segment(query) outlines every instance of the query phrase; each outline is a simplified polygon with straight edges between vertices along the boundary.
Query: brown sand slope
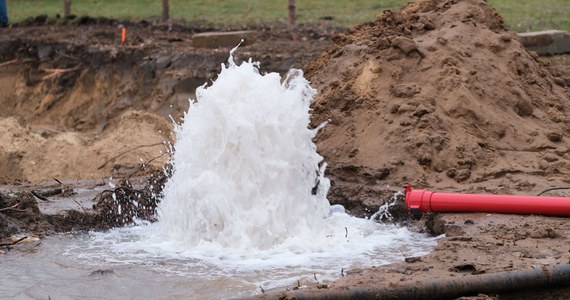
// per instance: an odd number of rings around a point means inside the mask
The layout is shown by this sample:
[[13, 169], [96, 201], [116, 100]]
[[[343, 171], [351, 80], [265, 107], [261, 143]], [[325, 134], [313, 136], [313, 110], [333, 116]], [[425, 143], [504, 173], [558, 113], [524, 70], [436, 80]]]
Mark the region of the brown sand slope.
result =
[[169, 156], [160, 154], [168, 152], [169, 146], [165, 143], [173, 141], [169, 135], [171, 125], [164, 119], [150, 113], [130, 111], [115, 120], [109, 125], [109, 129], [97, 134], [84, 134], [76, 132], [35, 129], [22, 125], [13, 117], [0, 119], [0, 162], [0, 184], [16, 182], [24, 180], [35, 182], [45, 181], [50, 178], [74, 179], [89, 178], [101, 178], [112, 175], [116, 168], [122, 168], [123, 173], [131, 173], [138, 169], [141, 162], [158, 161], [162, 163], [167, 161]]
[[315, 125], [327, 119], [332, 121], [319, 134], [317, 146], [330, 165], [334, 183], [331, 197], [334, 201], [359, 200], [363, 201], [374, 196], [380, 186], [400, 185], [408, 181], [417, 186], [440, 188], [481, 185], [495, 179], [506, 191], [540, 189], [550, 180], [550, 184], [570, 182], [570, 109], [569, 90], [560, 79], [553, 76], [534, 54], [525, 50], [514, 34], [504, 28], [501, 17], [483, 0], [443, 1], [424, 0], [409, 5], [398, 12], [386, 12], [373, 21], [356, 26], [347, 33], [334, 39], [335, 43], [317, 60], [308, 66], [307, 75], [319, 92], [314, 105]]

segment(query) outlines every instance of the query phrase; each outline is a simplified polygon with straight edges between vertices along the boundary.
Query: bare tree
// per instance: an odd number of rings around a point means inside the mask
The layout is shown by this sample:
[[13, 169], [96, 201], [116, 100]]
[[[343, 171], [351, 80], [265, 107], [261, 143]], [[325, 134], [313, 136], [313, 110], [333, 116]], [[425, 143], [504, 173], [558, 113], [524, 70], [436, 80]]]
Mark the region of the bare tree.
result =
[[167, 21], [169, 20], [169, 0], [162, 0], [162, 6], [163, 10], [162, 15], [162, 21], [166, 22]]
[[69, 17], [71, 14], [71, 0], [64, 0], [64, 15], [65, 17]]
[[293, 31], [295, 29], [296, 25], [296, 0], [289, 0], [288, 3], [288, 29], [289, 31]]

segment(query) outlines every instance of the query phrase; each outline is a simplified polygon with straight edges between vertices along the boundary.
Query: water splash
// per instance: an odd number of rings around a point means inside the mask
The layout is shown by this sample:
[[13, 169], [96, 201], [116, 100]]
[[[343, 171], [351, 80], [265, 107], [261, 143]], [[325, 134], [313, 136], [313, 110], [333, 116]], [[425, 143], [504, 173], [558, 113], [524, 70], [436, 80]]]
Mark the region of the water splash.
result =
[[389, 209], [397, 204], [398, 198], [404, 197], [404, 195], [402, 192], [398, 191], [398, 192], [394, 193], [390, 199], [385, 203], [379, 207], [378, 211], [371, 216], [370, 219], [376, 221], [382, 222], [385, 219], [390, 219], [392, 218], [392, 214], [391, 214]]
[[[185, 115], [183, 124], [176, 128], [177, 138], [173, 160], [173, 173], [164, 190], [164, 197], [159, 210], [159, 224], [160, 234], [171, 240], [178, 240], [192, 248], [201, 243], [211, 243], [223, 247], [237, 248], [248, 251], [252, 249], [268, 249], [296, 235], [303, 235], [306, 231], [316, 232], [320, 231], [329, 212], [329, 204], [326, 198], [329, 182], [323, 175], [326, 164], [319, 165], [322, 160], [312, 140], [317, 131], [309, 129], [309, 108], [314, 92], [300, 70], [291, 70], [283, 82], [277, 73], [263, 75], [259, 73], [257, 64], [250, 61], [237, 65], [230, 59], [228, 67], [223, 66], [218, 78], [210, 87], [201, 86], [196, 93], [198, 98]], [[312, 192], [318, 182], [317, 192]]]

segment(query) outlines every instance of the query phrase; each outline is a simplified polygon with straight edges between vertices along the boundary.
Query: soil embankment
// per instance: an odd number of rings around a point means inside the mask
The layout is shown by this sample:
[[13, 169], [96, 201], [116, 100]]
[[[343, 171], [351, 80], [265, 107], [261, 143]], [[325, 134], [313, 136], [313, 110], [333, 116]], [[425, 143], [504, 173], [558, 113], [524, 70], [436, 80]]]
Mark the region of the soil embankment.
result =
[[548, 187], [568, 185], [570, 172], [570, 92], [562, 75], [550, 72], [548, 65], [541, 61], [536, 54], [526, 51], [514, 34], [505, 29], [501, 17], [485, 1], [418, 1], [397, 12], [386, 12], [373, 21], [359, 25], [334, 39], [334, 44], [317, 60], [307, 66], [307, 75], [319, 92], [314, 105], [314, 125], [330, 118], [330, 123], [319, 133], [317, 146], [331, 167], [330, 174], [335, 184], [331, 191], [331, 199], [341, 202], [366, 201], [377, 196], [379, 186], [400, 186], [407, 181], [417, 187], [456, 189], [475, 189], [479, 192], [500, 193], [536, 193]]

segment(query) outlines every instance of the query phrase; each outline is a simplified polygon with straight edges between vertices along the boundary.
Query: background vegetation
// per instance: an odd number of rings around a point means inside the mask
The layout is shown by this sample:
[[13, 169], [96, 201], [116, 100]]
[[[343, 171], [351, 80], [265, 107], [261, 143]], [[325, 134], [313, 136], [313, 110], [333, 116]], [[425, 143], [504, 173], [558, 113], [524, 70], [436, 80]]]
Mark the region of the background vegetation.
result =
[[[170, 0], [170, 15], [172, 19], [220, 26], [251, 25], [276, 22], [287, 24], [287, 0]], [[339, 27], [348, 27], [374, 18], [385, 9], [396, 10], [406, 4], [409, 0], [297, 0], [297, 24], [318, 24]], [[519, 32], [558, 29], [570, 30], [570, 0], [488, 0], [500, 12], [510, 29]], [[78, 16], [87, 15], [94, 17], [105, 17], [119, 19], [137, 19], [160, 18], [162, 11], [161, 0], [72, 0], [71, 13]], [[7, 0], [10, 22], [19, 22], [31, 17], [45, 14], [51, 17], [63, 14], [63, 0]]]

